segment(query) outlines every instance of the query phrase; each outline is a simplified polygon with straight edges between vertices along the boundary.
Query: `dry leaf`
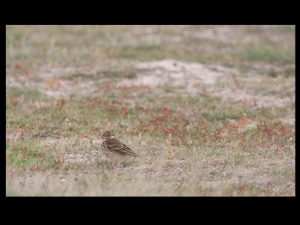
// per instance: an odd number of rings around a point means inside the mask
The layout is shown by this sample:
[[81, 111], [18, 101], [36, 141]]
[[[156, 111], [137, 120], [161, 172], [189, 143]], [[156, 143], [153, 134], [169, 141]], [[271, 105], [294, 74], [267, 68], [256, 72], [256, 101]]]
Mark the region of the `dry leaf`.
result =
[[241, 128], [247, 126], [251, 121], [251, 119], [246, 115], [242, 116], [242, 117], [238, 119], [237, 123], [240, 129]]
[[56, 79], [49, 79], [45, 80], [46, 85], [51, 89], [57, 89], [60, 85], [60, 80]]
[[23, 159], [27, 157], [28, 155], [26, 150], [22, 149], [20, 151], [19, 149], [18, 157], [23, 158]]
[[121, 114], [124, 115], [128, 115], [128, 108], [126, 106], [122, 106], [121, 109]]
[[61, 97], [57, 102], [56, 104], [58, 108], [63, 108], [64, 104], [65, 106], [66, 100], [64, 97]]

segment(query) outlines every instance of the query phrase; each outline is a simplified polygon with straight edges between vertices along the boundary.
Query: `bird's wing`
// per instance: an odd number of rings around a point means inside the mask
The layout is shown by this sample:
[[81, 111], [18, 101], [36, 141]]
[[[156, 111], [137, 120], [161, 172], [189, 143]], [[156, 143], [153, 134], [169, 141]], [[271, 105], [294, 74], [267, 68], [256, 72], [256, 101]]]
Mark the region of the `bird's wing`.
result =
[[110, 139], [105, 141], [108, 148], [109, 149], [113, 151], [115, 151], [121, 154], [126, 154], [134, 156], [136, 156], [138, 155], [134, 152], [128, 147], [120, 141], [118, 139], [114, 138], [112, 139]]

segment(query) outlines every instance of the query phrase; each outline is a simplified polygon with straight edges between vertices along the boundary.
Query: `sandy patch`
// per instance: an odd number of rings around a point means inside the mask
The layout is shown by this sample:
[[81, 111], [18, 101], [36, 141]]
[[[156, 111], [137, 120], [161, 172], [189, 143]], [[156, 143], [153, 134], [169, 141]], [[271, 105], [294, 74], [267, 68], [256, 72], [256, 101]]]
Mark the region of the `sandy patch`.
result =
[[139, 71], [137, 79], [126, 79], [120, 82], [118, 86], [144, 85], [155, 86], [169, 84], [173, 86], [180, 86], [184, 84], [188, 84], [188, 90], [189, 88], [189, 84], [193, 84], [194, 82], [206, 84], [211, 85], [217, 82], [218, 79], [222, 78], [224, 73], [231, 73], [236, 72], [231, 69], [218, 66], [206, 66], [201, 64], [195, 63], [187, 63], [168, 59], [166, 60], [150, 62], [137, 63], [135, 68]]
[[124, 87], [128, 88], [134, 86], [143, 85], [151, 87], [159, 87], [165, 85], [176, 88], [189, 94], [195, 95], [202, 93], [220, 97], [226, 101], [228, 100], [248, 102], [255, 107], [273, 107], [271, 106], [281, 107], [294, 102], [292, 98], [286, 97], [279, 98], [272, 96], [265, 96], [255, 93], [247, 88], [238, 87], [239, 84], [243, 84], [243, 82], [249, 82], [253, 84], [253, 86], [262, 82], [260, 75], [251, 74], [251, 76], [240, 75], [237, 70], [217, 65], [205, 65], [197, 63], [189, 63], [168, 59], [167, 60], [136, 63], [137, 75], [136, 79], [124, 79], [117, 84], [117, 87]]
[[[206, 65], [198, 63], [190, 63], [169, 59], [166, 60], [136, 63], [134, 67], [136, 74], [136, 78], [126, 79], [122, 79], [114, 85], [118, 88], [128, 88], [144, 86], [150, 88], [158, 88], [165, 86], [172, 88], [177, 88], [176, 92], [186, 93], [191, 95], [206, 94], [223, 98], [225, 102], [229, 100], [236, 101], [249, 102], [252, 106], [259, 107], [283, 107], [289, 104], [294, 104], [294, 98], [283, 96], [266, 95], [262, 93], [258, 93], [250, 88], [261, 85], [262, 82], [267, 82], [266, 78], [262, 79], [262, 75], [258, 74], [242, 74], [238, 70], [218, 65]], [[60, 78], [69, 74], [81, 73], [86, 74], [94, 74], [99, 72], [102, 68], [77, 68], [67, 67], [65, 68], [45, 68], [38, 73], [29, 77], [23, 76], [14, 76], [10, 74], [7, 75], [6, 85], [10, 87], [24, 87], [36, 89], [49, 96], [54, 97], [77, 95], [83, 95], [87, 96], [99, 92], [99, 87], [94, 80], [67, 80]], [[277, 87], [270, 87], [272, 92], [280, 93], [280, 85]], [[105, 78], [98, 81], [104, 82]]]

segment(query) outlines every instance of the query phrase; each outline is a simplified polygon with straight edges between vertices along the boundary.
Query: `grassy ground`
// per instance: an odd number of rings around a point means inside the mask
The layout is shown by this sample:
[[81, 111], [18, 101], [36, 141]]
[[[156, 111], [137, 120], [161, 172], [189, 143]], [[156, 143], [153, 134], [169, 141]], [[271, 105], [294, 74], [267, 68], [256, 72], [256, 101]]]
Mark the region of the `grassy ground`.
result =
[[[6, 192], [7, 196], [22, 195], [36, 196], [89, 195], [121, 196], [125, 195], [224, 196], [295, 196], [295, 27], [291, 26], [6, 26]], [[138, 154], [138, 158], [119, 157], [115, 165], [96, 148], [100, 133], [106, 130], [114, 130], [118, 138], [122, 140]]]

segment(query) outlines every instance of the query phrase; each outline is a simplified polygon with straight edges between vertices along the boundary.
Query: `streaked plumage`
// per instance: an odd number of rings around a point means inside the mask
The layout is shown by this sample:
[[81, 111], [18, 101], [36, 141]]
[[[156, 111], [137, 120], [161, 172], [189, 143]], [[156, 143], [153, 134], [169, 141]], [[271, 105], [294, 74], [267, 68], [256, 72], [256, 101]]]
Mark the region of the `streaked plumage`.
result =
[[115, 138], [113, 133], [109, 131], [107, 131], [103, 133], [101, 137], [102, 139], [102, 141], [100, 145], [101, 149], [108, 153], [113, 153], [121, 155], [128, 155], [136, 157], [138, 155], [127, 146], [116, 138]]

